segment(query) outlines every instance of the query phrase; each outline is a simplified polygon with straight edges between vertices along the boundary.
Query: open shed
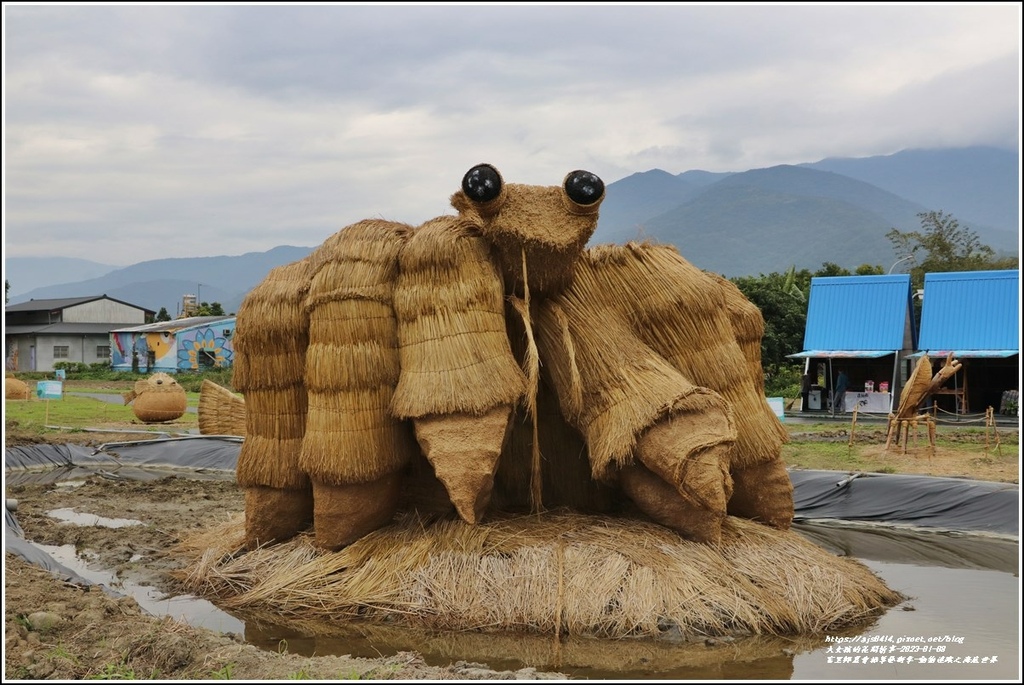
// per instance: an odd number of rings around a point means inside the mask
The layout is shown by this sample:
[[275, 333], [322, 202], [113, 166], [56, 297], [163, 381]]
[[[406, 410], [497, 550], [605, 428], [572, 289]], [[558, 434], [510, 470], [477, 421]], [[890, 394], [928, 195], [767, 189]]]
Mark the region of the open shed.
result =
[[[911, 282], [909, 274], [868, 276], [814, 277], [811, 284], [803, 351], [787, 356], [805, 360], [802, 412], [850, 412], [856, 407], [860, 412], [887, 415], [898, 402], [900, 389], [908, 374], [899, 365], [916, 350], [917, 332], [913, 315]], [[845, 372], [848, 382], [841, 411], [833, 393], [840, 372]]]
[[958, 419], [967, 414], [985, 412], [989, 406], [1001, 414], [1018, 415], [1017, 401], [1020, 380], [1019, 337], [1020, 326], [1019, 269], [986, 271], [930, 273], [925, 275], [919, 350], [910, 357], [918, 357], [926, 353], [934, 365], [941, 365], [950, 352], [962, 363], [961, 370], [933, 398], [936, 411], [954, 415]]

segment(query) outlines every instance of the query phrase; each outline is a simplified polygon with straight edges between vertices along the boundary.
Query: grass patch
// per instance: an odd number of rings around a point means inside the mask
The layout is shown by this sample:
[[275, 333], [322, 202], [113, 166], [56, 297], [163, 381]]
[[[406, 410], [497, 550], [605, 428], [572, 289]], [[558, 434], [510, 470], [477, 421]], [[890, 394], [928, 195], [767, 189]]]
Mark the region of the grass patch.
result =
[[212, 679], [216, 679], [231, 680], [233, 676], [234, 662], [229, 662], [222, 667], [221, 669], [211, 672], [210, 677]]
[[98, 673], [87, 675], [84, 679], [111, 680], [135, 680], [139, 679], [136, 675], [134, 669], [128, 665], [123, 660], [118, 664], [110, 663], [105, 664], [102, 670]]
[[[172, 422], [149, 424], [142, 422], [135, 416], [131, 405], [118, 404], [91, 397], [84, 397], [65, 393], [62, 400], [41, 400], [33, 397], [24, 401], [5, 401], [5, 426], [26, 431], [44, 433], [62, 429], [75, 431], [90, 428], [103, 428], [112, 425], [124, 426], [133, 423], [132, 430], [150, 430], [157, 432], [173, 427], [174, 431], [183, 432], [198, 426], [198, 414], [188, 411], [180, 418]], [[189, 406], [197, 406], [198, 394], [193, 398], [188, 398]], [[45, 426], [57, 426], [61, 429], [49, 429]]]

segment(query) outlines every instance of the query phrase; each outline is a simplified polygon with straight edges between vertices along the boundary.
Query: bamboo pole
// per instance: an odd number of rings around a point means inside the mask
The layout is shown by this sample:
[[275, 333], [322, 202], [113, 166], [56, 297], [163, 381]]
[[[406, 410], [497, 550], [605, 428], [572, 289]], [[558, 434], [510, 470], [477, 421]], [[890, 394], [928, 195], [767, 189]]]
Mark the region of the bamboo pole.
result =
[[854, 440], [856, 424], [857, 422], [858, 408], [856, 405], [853, 409], [853, 411], [848, 447], [852, 447]]

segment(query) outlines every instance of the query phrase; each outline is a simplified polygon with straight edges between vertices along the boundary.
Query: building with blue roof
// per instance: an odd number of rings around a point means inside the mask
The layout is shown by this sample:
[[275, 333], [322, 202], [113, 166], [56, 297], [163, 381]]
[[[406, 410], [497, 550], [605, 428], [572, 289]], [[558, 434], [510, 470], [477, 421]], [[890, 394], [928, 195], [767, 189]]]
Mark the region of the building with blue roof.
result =
[[901, 383], [908, 376], [899, 367], [917, 348], [917, 331], [913, 311], [913, 293], [909, 274], [824, 277], [812, 277], [803, 350], [788, 357], [805, 359], [804, 411], [834, 411], [833, 392], [841, 370], [847, 377], [847, 394], [841, 407], [850, 412], [856, 405], [862, 412], [888, 414], [898, 399]]
[[1004, 395], [1009, 391], [1019, 391], [1020, 371], [1019, 348], [1020, 324], [1020, 300], [1019, 269], [965, 272], [929, 273], [925, 275], [920, 339], [917, 352], [912, 357], [927, 355], [937, 368], [950, 353], [962, 363], [962, 369], [934, 398], [939, 409], [959, 414], [983, 411], [988, 407], [1005, 413]]
[[[917, 359], [926, 354], [937, 369], [951, 352], [963, 367], [933, 399], [937, 409], [957, 416], [989, 407], [1007, 414], [1007, 396], [1012, 396], [1014, 414], [1020, 382], [1019, 343], [1020, 323], [1019, 270], [926, 273], [923, 290], [919, 337], [913, 311], [914, 296], [908, 274], [812, 278], [803, 351], [787, 356], [805, 360], [805, 375], [811, 382], [803, 404], [804, 411], [833, 411], [832, 395], [840, 370], [845, 371], [849, 381], [844, 411], [850, 412], [854, 406], [868, 413], [890, 412], [899, 404], [899, 394]], [[883, 382], [890, 393], [882, 394]]]

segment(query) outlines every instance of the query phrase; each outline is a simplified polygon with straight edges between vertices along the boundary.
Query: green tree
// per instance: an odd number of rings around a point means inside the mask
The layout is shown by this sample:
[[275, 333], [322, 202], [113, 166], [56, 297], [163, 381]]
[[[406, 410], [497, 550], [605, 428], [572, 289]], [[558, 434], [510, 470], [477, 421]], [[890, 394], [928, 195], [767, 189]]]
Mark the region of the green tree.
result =
[[855, 275], [883, 275], [886, 273], [881, 265], [875, 265], [863, 264], [855, 269]]
[[195, 315], [196, 316], [224, 316], [225, 314], [222, 304], [218, 302], [208, 303], [203, 301], [199, 306]]
[[155, 318], [155, 321], [160, 322], [170, 321], [171, 319], [166, 307], [161, 307]]
[[967, 227], [961, 226], [956, 218], [940, 210], [917, 213], [921, 223], [921, 230], [903, 232], [893, 227], [886, 235], [899, 257], [913, 257], [913, 266], [910, 271], [912, 283], [916, 289], [922, 288], [925, 273], [964, 271], [976, 271], [1019, 268], [1019, 259], [1015, 257], [999, 257], [991, 247], [981, 243], [977, 233]]
[[10, 286], [9, 282], [6, 278], [5, 281], [5, 304], [7, 304], [9, 300], [9, 292]]
[[807, 270], [796, 271], [791, 269], [787, 274], [773, 273], [756, 277], [737, 277], [730, 279], [752, 303], [760, 309], [765, 322], [765, 330], [762, 339], [762, 366], [766, 375], [766, 382], [782, 369], [790, 367], [795, 363], [785, 355], [802, 350], [807, 308], [807, 297], [811, 276]]

